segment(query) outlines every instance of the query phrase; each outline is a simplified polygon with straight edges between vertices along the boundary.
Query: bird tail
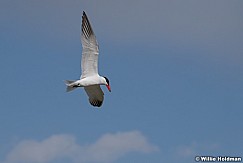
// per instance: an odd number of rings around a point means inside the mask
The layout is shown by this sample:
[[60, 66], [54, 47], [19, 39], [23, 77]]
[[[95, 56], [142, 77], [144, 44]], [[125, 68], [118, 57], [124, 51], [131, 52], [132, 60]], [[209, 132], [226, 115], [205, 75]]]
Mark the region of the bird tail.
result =
[[69, 80], [65, 80], [65, 83], [67, 87], [66, 88], [66, 92], [69, 92], [77, 88], [78, 87], [76, 87], [72, 84], [76, 81]]

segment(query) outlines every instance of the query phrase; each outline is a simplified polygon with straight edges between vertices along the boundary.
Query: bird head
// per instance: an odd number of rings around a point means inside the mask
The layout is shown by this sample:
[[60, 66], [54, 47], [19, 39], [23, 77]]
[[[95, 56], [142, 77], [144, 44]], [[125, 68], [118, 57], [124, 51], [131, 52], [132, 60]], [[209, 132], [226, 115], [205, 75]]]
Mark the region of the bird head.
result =
[[104, 77], [106, 82], [106, 86], [109, 91], [110, 93], [111, 91], [109, 80], [107, 77]]

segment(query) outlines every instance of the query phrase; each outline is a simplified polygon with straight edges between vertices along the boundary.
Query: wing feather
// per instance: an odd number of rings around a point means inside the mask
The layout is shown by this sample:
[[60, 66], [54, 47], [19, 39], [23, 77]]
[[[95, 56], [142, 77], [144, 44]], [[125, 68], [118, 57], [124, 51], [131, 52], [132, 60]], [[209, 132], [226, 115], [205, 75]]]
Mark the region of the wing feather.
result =
[[104, 94], [101, 88], [100, 89], [100, 85], [90, 85], [92, 86], [88, 86], [84, 87], [84, 88], [86, 92], [89, 97], [89, 101], [91, 105], [98, 107], [100, 107], [102, 105], [104, 98]]
[[97, 74], [98, 74], [98, 55], [99, 53], [98, 44], [97, 40], [87, 16], [85, 12], [83, 12], [82, 21], [81, 32], [82, 30], [81, 38], [83, 51], [82, 49], [82, 59], [81, 64], [82, 74], [80, 78], [82, 79], [83, 78]]

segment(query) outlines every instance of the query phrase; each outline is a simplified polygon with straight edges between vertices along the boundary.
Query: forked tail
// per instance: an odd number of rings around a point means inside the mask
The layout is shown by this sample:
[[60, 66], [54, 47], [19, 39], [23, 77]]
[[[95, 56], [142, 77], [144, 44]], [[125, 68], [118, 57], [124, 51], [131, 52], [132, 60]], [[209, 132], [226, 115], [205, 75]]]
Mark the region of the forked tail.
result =
[[66, 92], [69, 92], [77, 88], [76, 86], [75, 88], [74, 82], [76, 81], [69, 80], [65, 80], [65, 83], [67, 87], [66, 88]]

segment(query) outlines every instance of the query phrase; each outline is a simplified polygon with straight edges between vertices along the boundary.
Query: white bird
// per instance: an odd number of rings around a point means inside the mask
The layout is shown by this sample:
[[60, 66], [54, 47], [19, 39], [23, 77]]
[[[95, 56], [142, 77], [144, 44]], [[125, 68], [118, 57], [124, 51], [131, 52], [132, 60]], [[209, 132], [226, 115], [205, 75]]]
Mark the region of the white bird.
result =
[[108, 78], [99, 75], [98, 72], [98, 61], [99, 49], [96, 37], [89, 21], [87, 16], [85, 12], [83, 12], [81, 29], [82, 33], [81, 35], [82, 49], [82, 60], [81, 64], [82, 74], [79, 80], [74, 81], [68, 80], [65, 81], [67, 87], [66, 91], [69, 92], [79, 87], [83, 87], [87, 94], [88, 95], [90, 104], [94, 106], [99, 107], [102, 105], [104, 98], [104, 94], [101, 88], [100, 89], [100, 85], [106, 85], [107, 89], [111, 92], [111, 90]]

